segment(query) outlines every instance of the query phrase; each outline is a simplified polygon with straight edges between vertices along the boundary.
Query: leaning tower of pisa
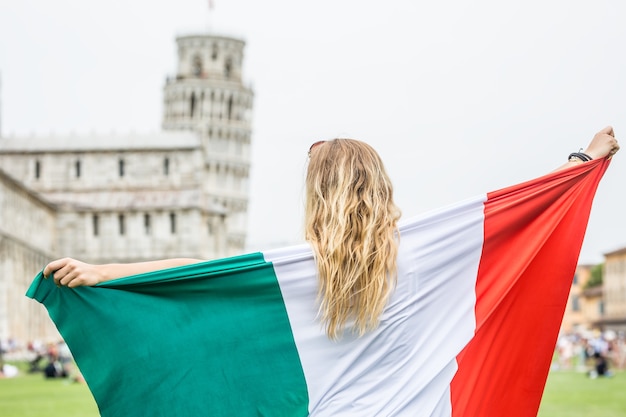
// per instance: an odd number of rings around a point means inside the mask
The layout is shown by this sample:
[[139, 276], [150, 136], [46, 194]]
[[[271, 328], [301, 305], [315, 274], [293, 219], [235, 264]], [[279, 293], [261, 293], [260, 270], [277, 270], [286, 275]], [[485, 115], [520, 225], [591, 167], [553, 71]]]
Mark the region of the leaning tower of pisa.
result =
[[242, 75], [245, 42], [239, 39], [211, 34], [177, 36], [178, 65], [175, 76], [167, 78], [164, 88], [163, 130], [189, 130], [198, 133], [202, 141], [204, 165], [202, 174], [203, 192], [206, 203], [223, 207], [226, 222], [228, 253], [238, 253], [244, 249], [247, 224], [248, 190], [250, 166], [251, 118], [253, 103], [253, 89], [244, 83]]

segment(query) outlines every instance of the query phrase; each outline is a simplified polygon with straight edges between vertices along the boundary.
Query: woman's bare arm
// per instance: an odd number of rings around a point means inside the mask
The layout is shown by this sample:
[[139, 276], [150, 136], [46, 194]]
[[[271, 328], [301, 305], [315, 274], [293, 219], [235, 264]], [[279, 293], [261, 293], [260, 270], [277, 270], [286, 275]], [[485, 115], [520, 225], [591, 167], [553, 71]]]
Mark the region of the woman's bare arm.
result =
[[[587, 148], [583, 153], [589, 156], [593, 159], [597, 159], [611, 156], [615, 154], [620, 148], [615, 136], [613, 128], [609, 126], [596, 133], [595, 135], [589, 144]], [[564, 169], [584, 162], [582, 159], [573, 158], [558, 168], [556, 170]]]
[[81, 286], [92, 286], [98, 283], [107, 281], [127, 276], [196, 263], [202, 262], [202, 260], [186, 258], [176, 258], [135, 263], [119, 264], [109, 264], [95, 265], [86, 263], [70, 258], [63, 258], [51, 262], [44, 268], [43, 273], [45, 278], [52, 277], [57, 285], [62, 286], [74, 287]]

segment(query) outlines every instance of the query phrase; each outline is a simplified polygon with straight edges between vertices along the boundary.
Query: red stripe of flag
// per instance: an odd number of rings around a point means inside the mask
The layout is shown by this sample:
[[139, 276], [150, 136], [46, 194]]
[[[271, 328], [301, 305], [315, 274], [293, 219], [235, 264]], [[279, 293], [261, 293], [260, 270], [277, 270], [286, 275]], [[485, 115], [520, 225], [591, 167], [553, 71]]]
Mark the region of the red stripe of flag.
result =
[[[537, 415], [562, 319], [584, 236], [592, 203], [598, 184], [609, 164], [609, 160], [599, 160], [556, 172], [529, 182], [490, 193], [485, 204], [484, 243], [476, 284], [476, 328], [474, 337], [457, 358], [459, 369], [451, 384], [452, 417], [500, 417], [528, 417]], [[546, 181], [556, 177], [558, 181]]]

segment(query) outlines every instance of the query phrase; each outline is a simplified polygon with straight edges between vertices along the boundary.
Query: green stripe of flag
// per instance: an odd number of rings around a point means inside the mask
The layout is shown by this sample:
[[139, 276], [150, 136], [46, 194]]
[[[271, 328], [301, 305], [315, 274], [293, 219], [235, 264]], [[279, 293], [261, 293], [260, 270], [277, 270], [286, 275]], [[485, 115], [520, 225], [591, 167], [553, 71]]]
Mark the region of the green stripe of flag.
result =
[[[306, 384], [287, 315], [272, 264], [266, 263], [261, 253], [256, 253], [115, 280], [97, 287], [57, 288], [50, 279], [36, 278], [26, 295], [43, 303], [69, 346], [96, 400], [103, 416], [232, 416], [235, 409], [238, 416], [307, 416], [308, 398]], [[155, 374], [167, 377], [154, 380]]]

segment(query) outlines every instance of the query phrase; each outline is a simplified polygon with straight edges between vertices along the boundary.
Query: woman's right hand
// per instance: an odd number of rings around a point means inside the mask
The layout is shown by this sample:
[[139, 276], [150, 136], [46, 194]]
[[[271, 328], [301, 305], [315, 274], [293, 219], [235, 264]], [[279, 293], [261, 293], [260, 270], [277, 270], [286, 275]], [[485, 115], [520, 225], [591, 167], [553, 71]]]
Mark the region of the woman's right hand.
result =
[[96, 265], [86, 263], [70, 258], [63, 258], [51, 262], [44, 268], [43, 272], [44, 278], [52, 277], [56, 285], [61, 286], [75, 287], [82, 286], [92, 286], [99, 283], [123, 277], [192, 264], [202, 262], [204, 260], [189, 258], [175, 258], [141, 262], [131, 263], [106, 264]]
[[70, 258], [63, 258], [51, 262], [44, 268], [43, 272], [44, 278], [52, 277], [57, 286], [67, 286], [72, 288], [79, 286], [92, 286], [107, 279], [106, 278], [100, 268], [96, 265], [89, 264]]

